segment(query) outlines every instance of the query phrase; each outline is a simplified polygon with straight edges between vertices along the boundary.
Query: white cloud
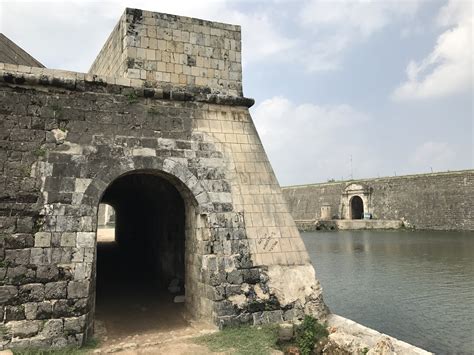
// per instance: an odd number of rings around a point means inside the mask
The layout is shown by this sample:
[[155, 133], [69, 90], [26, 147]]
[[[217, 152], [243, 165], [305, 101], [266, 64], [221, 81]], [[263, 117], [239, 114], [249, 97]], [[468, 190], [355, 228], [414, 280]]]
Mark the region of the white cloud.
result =
[[242, 33], [243, 50], [242, 55], [244, 65], [251, 62], [257, 62], [266, 60], [276, 54], [291, 50], [299, 41], [289, 38], [277, 30], [275, 24], [269, 16], [263, 13], [259, 14], [246, 14], [236, 11], [229, 11], [224, 14], [224, 18], [229, 22], [241, 25]]
[[412, 60], [406, 68], [407, 80], [394, 91], [391, 97], [395, 100], [414, 100], [434, 98], [450, 95], [472, 89], [474, 77], [473, 72], [474, 55], [473, 48], [473, 21], [472, 2], [452, 0], [441, 9], [437, 21], [440, 26], [451, 26], [438, 37], [435, 47], [429, 55], [419, 62]]
[[405, 21], [413, 17], [418, 10], [421, 0], [400, 1], [342, 0], [337, 1], [319, 0], [311, 0], [305, 2], [300, 11], [299, 17], [305, 30], [309, 32], [310, 42], [299, 48], [299, 57], [304, 63], [309, 71], [323, 71], [340, 68], [344, 52], [354, 45], [363, 41], [388, 26], [398, 21]]
[[401, 29], [400, 35], [401, 36], [399, 37], [404, 39], [422, 35], [426, 33], [426, 29], [423, 25], [419, 24], [409, 24], [411, 25], [405, 27]]
[[352, 154], [354, 162], [354, 174], [365, 174], [370, 176], [376, 173], [375, 164], [376, 158], [371, 152], [370, 145], [367, 139], [364, 126], [371, 120], [369, 115], [358, 111], [349, 105], [321, 106], [309, 103], [298, 105], [283, 97], [274, 97], [264, 101], [254, 109], [253, 115], [256, 126], [274, 168], [282, 184], [304, 183], [334, 179], [348, 178], [351, 172], [350, 158]]
[[426, 169], [431, 168], [435, 171], [440, 171], [449, 169], [452, 163], [456, 156], [454, 148], [445, 142], [438, 142], [428, 141], [418, 146], [415, 151], [410, 161], [412, 165], [423, 171], [428, 170]]
[[287, 37], [278, 30], [273, 19], [267, 13], [245, 13], [235, 9], [236, 2], [209, 0], [181, 0], [157, 2], [150, 0], [119, 0], [103, 2], [91, 1], [70, 1], [66, 2], [50, 0], [34, 2], [22, 1], [3, 1], [0, 7], [0, 30], [48, 67], [80, 71], [87, 71], [126, 7], [130, 7], [200, 18], [208, 20], [238, 24], [242, 26], [243, 38], [243, 64], [263, 61], [277, 54], [291, 49], [298, 41]]
[[319, 0], [312, 0], [307, 2], [301, 11], [300, 15], [304, 24], [312, 28], [317, 32], [326, 27], [333, 28], [337, 31], [343, 32], [349, 35], [369, 36], [402, 17], [413, 16], [416, 12], [420, 4], [420, 0], [402, 1], [392, 1], [388, 0], [384, 1], [366, 0], [341, 0], [337, 1]]
[[0, 30], [49, 67], [86, 71], [94, 59], [126, 6], [238, 24], [242, 26], [243, 51], [242, 56], [243, 64], [272, 62], [295, 63], [310, 72], [334, 70], [340, 67], [344, 52], [353, 45], [367, 38], [395, 21], [415, 13], [421, 0], [401, 1], [369, 1], [365, 0], [333, 1], [310, 0], [298, 2], [298, 6], [289, 6], [287, 2], [275, 0], [262, 6], [256, 4], [250, 9], [246, 1], [188, 0], [161, 1], [143, 0], [118, 0], [102, 2], [87, 0], [56, 1], [52, 0], [39, 2], [5, 0], [0, 8]]

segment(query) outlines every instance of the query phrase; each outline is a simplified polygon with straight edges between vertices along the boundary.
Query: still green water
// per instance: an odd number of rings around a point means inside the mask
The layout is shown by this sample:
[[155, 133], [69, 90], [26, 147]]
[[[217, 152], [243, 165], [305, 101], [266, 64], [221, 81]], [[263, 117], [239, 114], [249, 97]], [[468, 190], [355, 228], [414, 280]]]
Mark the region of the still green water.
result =
[[341, 231], [337, 232], [323, 232], [301, 233], [323, 288], [324, 299], [332, 312], [348, 318], [409, 343], [439, 354], [474, 354], [474, 233], [470, 232], [384, 231]]

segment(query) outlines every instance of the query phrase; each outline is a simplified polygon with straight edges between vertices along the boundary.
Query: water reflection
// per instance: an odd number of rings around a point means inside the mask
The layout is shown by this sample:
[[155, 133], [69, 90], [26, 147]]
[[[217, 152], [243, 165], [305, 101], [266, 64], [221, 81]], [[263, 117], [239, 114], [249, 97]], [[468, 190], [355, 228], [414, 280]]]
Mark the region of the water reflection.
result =
[[474, 314], [474, 233], [383, 231], [343, 231], [339, 232], [328, 232], [306, 233], [302, 235], [324, 290], [325, 299], [332, 311], [404, 340], [438, 353], [473, 353], [474, 345], [474, 326], [472, 321]]

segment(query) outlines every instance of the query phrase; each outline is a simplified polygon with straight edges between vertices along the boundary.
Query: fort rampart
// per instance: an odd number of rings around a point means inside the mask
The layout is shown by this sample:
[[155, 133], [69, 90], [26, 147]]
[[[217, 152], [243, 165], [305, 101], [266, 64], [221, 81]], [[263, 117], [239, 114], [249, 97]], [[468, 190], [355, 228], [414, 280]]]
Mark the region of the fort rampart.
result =
[[375, 220], [404, 220], [408, 226], [418, 229], [447, 230], [474, 230], [474, 169], [461, 171], [412, 175], [325, 183], [284, 187], [283, 192], [295, 221], [324, 219], [320, 211], [330, 211], [328, 219], [351, 219], [349, 202], [350, 196], [360, 196], [364, 201], [364, 211], [370, 213]]

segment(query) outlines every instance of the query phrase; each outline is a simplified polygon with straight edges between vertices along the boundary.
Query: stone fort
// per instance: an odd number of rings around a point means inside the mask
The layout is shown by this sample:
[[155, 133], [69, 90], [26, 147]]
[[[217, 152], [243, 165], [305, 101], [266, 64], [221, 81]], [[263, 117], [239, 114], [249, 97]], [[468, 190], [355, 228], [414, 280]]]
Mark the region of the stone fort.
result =
[[[327, 313], [314, 270], [249, 113], [254, 101], [242, 95], [241, 27], [232, 25], [127, 8], [87, 74], [49, 69], [10, 44], [5, 44], [13, 55], [4, 55], [0, 68], [0, 287], [0, 348], [81, 346], [94, 333], [96, 292], [101, 286], [100, 273], [108, 268], [119, 272], [122, 263], [140, 281], [167, 286], [171, 280], [177, 279], [184, 287], [186, 308], [192, 316], [223, 327], [243, 323], [257, 324], [297, 320], [310, 313], [323, 320]], [[116, 214], [117, 257], [106, 257], [106, 251], [98, 248], [96, 239], [98, 207], [102, 202], [112, 206]]]

